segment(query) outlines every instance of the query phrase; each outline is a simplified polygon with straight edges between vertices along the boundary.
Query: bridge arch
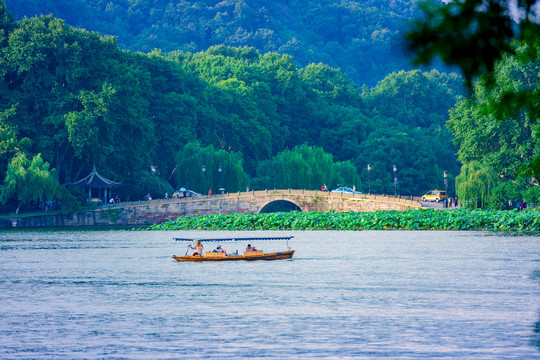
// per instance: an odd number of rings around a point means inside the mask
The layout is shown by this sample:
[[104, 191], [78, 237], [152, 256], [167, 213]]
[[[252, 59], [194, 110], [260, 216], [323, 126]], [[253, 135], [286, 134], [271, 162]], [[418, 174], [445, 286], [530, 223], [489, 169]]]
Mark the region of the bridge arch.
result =
[[303, 211], [298, 205], [291, 201], [287, 200], [273, 200], [275, 201], [271, 201], [262, 207], [259, 211], [259, 213], [267, 213], [282, 212], [299, 211]]

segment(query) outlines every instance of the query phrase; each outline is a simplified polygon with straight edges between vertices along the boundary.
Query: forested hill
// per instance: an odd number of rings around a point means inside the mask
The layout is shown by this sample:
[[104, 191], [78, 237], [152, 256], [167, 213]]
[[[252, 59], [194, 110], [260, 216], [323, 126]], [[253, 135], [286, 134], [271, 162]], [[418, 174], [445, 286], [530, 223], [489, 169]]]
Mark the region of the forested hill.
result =
[[117, 37], [119, 46], [134, 51], [149, 52], [157, 48], [165, 52], [180, 50], [193, 53], [205, 50], [213, 45], [252, 46], [262, 53], [275, 52], [292, 55], [300, 66], [321, 62], [340, 69], [355, 83], [373, 86], [391, 72], [410, 69], [410, 56], [404, 52], [403, 35], [408, 22], [416, 15], [418, 0], [365, 0], [361, 1], [313, 0], [277, 0], [273, 1], [253, 0], [208, 0], [186, 1], [120, 0], [6, 0], [7, 9], [18, 19], [44, 14], [51, 14], [66, 21], [69, 25]]

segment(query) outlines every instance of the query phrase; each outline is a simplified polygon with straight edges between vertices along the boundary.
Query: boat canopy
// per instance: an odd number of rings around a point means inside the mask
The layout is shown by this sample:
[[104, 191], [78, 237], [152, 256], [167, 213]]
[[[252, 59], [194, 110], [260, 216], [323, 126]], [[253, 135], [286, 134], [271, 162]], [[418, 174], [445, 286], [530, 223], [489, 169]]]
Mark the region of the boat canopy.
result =
[[242, 237], [220, 238], [173, 238], [177, 241], [188, 241], [193, 242], [191, 241], [212, 242], [217, 242], [240, 241], [258, 241], [281, 240], [285, 240], [287, 241], [295, 237], [293, 236], [289, 236], [287, 237]]

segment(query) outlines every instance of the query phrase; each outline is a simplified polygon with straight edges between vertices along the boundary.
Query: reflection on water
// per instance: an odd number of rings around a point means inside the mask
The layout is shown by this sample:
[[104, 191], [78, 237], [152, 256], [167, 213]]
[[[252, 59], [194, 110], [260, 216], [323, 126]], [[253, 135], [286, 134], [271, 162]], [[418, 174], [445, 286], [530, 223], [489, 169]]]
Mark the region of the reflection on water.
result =
[[[296, 250], [295, 259], [269, 262], [180, 263], [170, 258], [173, 254], [184, 255], [185, 243], [174, 242], [172, 237], [192, 237], [209, 235], [203, 232], [7, 232], [0, 235], [0, 358], [66, 358], [272, 358], [283, 359], [342, 358], [367, 359], [380, 358], [403, 359], [425, 358], [456, 359], [529, 359], [539, 356], [534, 343], [534, 327], [538, 317], [540, 287], [533, 273], [539, 269], [540, 237], [508, 236], [477, 232], [311, 232], [245, 232], [240, 235], [296, 236], [289, 244]], [[262, 242], [255, 245], [268, 251], [285, 249], [285, 242]], [[246, 247], [241, 243], [226, 243], [224, 247], [232, 251]], [[217, 232], [211, 236], [231, 236], [231, 233]]]

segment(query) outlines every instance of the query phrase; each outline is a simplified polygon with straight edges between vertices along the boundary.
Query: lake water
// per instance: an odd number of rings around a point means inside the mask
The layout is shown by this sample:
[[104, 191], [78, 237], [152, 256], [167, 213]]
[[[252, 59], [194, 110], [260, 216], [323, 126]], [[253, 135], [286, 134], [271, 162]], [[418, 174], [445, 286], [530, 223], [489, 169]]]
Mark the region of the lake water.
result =
[[[292, 359], [539, 359], [540, 351], [534, 344], [534, 325], [539, 318], [540, 280], [534, 273], [540, 270], [540, 236], [509, 236], [479, 232], [332, 231], [278, 232], [188, 232], [37, 231], [0, 233], [0, 359], [160, 359], [197, 358], [214, 359], [237, 358]], [[288, 243], [296, 251], [294, 259], [268, 262], [180, 263], [170, 258], [172, 254], [185, 255], [186, 243], [173, 241], [173, 237], [232, 236], [296, 236]], [[266, 250], [286, 250], [286, 242], [255, 242], [258, 248]], [[227, 250], [243, 249], [246, 243], [222, 243]]]

